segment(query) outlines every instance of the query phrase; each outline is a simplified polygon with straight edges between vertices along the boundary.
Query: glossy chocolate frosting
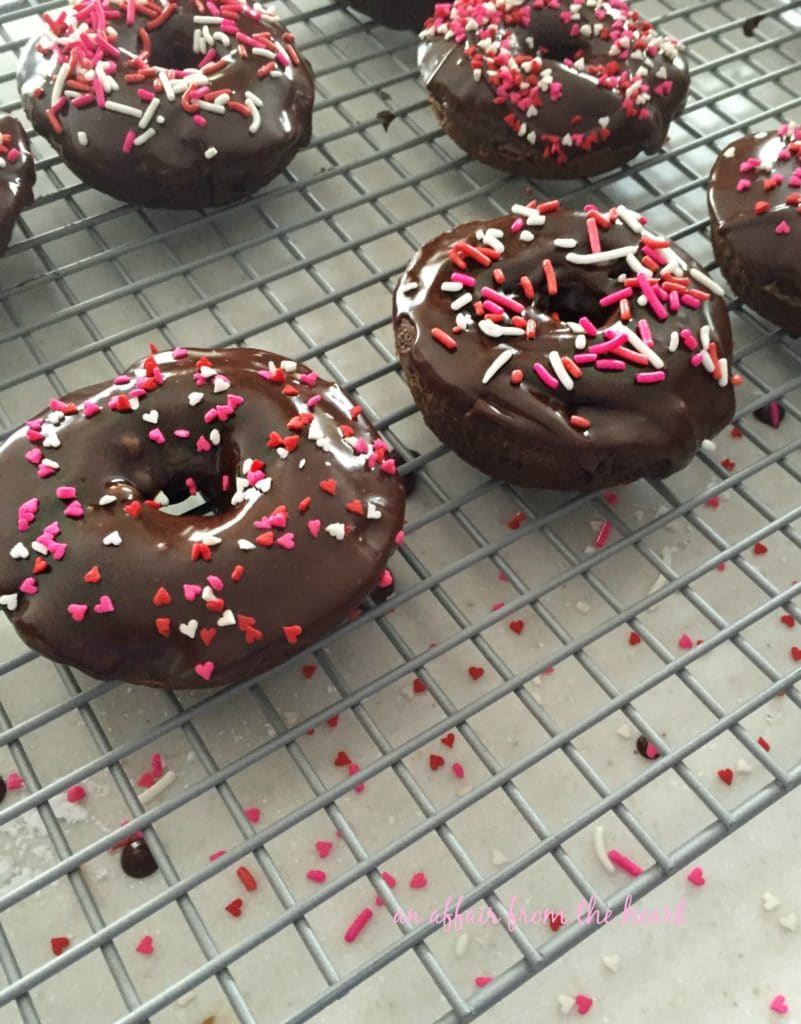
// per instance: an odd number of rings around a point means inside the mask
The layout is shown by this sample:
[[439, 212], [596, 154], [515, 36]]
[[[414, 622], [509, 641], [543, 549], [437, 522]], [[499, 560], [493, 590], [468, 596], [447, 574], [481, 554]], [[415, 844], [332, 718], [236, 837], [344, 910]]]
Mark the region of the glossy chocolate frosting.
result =
[[457, 0], [452, 4], [438, 5], [433, 19], [422, 32], [418, 58], [422, 76], [445, 121], [459, 121], [489, 162], [501, 167], [504, 158], [493, 159], [492, 151], [529, 148], [531, 172], [543, 177], [570, 177], [576, 165], [578, 175], [619, 165], [639, 151], [654, 152], [664, 143], [670, 119], [680, 110], [688, 90], [689, 76], [676, 39], [659, 36], [650, 24], [621, 2], [577, 3], [558, 0], [546, 4], [495, 0]]
[[[279, 663], [336, 627], [378, 583], [402, 523], [405, 493], [386, 446], [339, 387], [322, 380], [306, 368], [264, 351], [236, 349], [223, 351], [183, 350], [151, 356], [115, 381], [67, 395], [11, 435], [0, 450], [7, 508], [0, 527], [0, 601], [24, 641], [39, 652], [98, 677], [176, 688], [222, 685], [250, 677]], [[211, 506], [212, 515], [166, 513], [193, 492]]]
[[783, 124], [776, 132], [740, 138], [720, 153], [711, 173], [708, 195], [713, 239], [729, 250], [730, 259], [719, 256], [721, 267], [739, 294], [741, 290], [730, 274], [730, 260], [738, 264], [733, 278], [744, 278], [749, 289], [761, 289], [765, 303], [757, 306], [769, 316], [771, 301], [796, 303], [794, 334], [801, 333], [801, 159], [801, 129]]
[[[295, 53], [292, 36], [279, 22], [239, 0], [224, 5], [226, 12], [241, 12], [222, 17], [214, 3], [155, 0], [137, 6], [131, 25], [126, 22], [127, 3], [122, 0], [86, 0], [49, 22], [41, 36], [33, 39], [22, 55], [18, 84], [27, 116], [77, 176], [92, 186], [128, 203], [190, 209], [225, 204], [254, 192], [281, 171], [299, 148], [308, 143], [314, 91], [310, 67]], [[112, 48], [102, 60], [108, 92], [96, 87], [93, 63], [99, 50], [91, 24], [99, 24], [102, 45]], [[87, 51], [93, 54], [63, 81], [58, 78], [65, 61]], [[153, 97], [160, 101], [152, 110]]]
[[[661, 476], [685, 466], [703, 440], [719, 431], [733, 416], [735, 396], [729, 379], [732, 347], [728, 315], [718, 288], [689, 257], [645, 226], [642, 218], [621, 206], [609, 213], [570, 211], [553, 202], [515, 207], [513, 215], [489, 222], [465, 224], [427, 243], [413, 258], [395, 291], [395, 327], [402, 367], [421, 395], [450, 408], [455, 432], [461, 429], [473, 440], [459, 452], [469, 462], [486, 428], [508, 439], [508, 447], [523, 454], [551, 453], [551, 461], [576, 469], [556, 474], [556, 482], [538, 481], [538, 485], [590, 489], [613, 482], [603, 476], [610, 459], [647, 466], [648, 471]], [[479, 467], [492, 475], [533, 485], [531, 478], [493, 464], [492, 453], [484, 453]], [[589, 233], [592, 220], [598, 228], [595, 250]], [[670, 301], [665, 286], [678, 296]], [[623, 479], [643, 474], [624, 472]]]
[[33, 185], [35, 181], [35, 170], [27, 136], [18, 121], [13, 116], [0, 116], [0, 254], [5, 251], [11, 236], [15, 222], [21, 211], [33, 201]]

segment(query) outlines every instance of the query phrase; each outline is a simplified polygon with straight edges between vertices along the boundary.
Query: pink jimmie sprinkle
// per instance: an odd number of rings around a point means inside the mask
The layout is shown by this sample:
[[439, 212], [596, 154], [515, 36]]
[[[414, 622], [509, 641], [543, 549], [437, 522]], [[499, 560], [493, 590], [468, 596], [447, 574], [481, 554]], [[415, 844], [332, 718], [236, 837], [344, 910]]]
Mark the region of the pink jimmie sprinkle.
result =
[[452, 766], [452, 770], [454, 775], [459, 779], [464, 779], [464, 768], [460, 762], [455, 762]]
[[368, 908], [364, 908], [351, 923], [345, 933], [344, 939], [348, 943], [353, 943], [373, 915], [372, 909]]
[[638, 384], [649, 384], [658, 383], [663, 381], [667, 378], [663, 370], [657, 370], [655, 371], [651, 371], [641, 372], [637, 374], [635, 379]]
[[24, 782], [20, 774], [12, 770], [6, 777], [6, 786], [8, 790], [15, 790], [23, 788]]
[[66, 795], [67, 802], [76, 803], [82, 801], [86, 796], [86, 791], [82, 785], [77, 784], [68, 788]]
[[160, 753], [154, 753], [151, 758], [151, 772], [154, 779], [159, 779], [163, 774], [163, 762]]
[[122, 146], [122, 151], [127, 154], [131, 153], [134, 147], [135, 133], [133, 130], [129, 130], [126, 134]]
[[783, 994], [778, 994], [770, 1002], [769, 1007], [773, 1012], [782, 1015], [789, 1013], [789, 1007]]
[[225, 851], [221, 849], [209, 855], [209, 861], [213, 861], [224, 855]]
[[610, 521], [604, 521], [600, 528], [594, 543], [597, 549], [602, 549], [606, 544], [611, 533], [612, 525]]
[[494, 978], [491, 976], [477, 976], [474, 980], [475, 985], [478, 987], [483, 987], [490, 983]]
[[610, 861], [633, 876], [637, 876], [641, 874], [643, 869], [629, 858], [620, 852], [614, 849], [608, 851], [607, 855]]
[[327, 875], [324, 871], [317, 869], [310, 869], [306, 874], [307, 879], [316, 883], [323, 883], [326, 879]]

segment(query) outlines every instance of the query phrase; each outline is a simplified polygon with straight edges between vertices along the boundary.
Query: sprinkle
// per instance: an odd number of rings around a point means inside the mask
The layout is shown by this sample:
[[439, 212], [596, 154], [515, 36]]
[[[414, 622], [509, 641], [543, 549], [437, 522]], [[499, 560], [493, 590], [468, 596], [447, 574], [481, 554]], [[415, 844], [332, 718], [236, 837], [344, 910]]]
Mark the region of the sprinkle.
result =
[[373, 911], [368, 907], [362, 909], [346, 930], [344, 938], [347, 943], [351, 943], [355, 940], [366, 925], [373, 916]]
[[61, 936], [50, 938], [50, 943], [52, 951], [55, 956], [59, 956], [63, 951], [69, 947], [70, 941], [67, 937]]
[[505, 349], [497, 356], [486, 370], [482, 379], [482, 384], [488, 384], [497, 373], [513, 358], [515, 353], [513, 349]]
[[146, 934], [139, 942], [136, 947], [137, 952], [143, 955], [151, 955], [154, 950], [154, 944], [152, 936]]
[[24, 787], [24, 781], [19, 773], [15, 771], [11, 771], [6, 777], [6, 786], [7, 790], [12, 791], [20, 789]]
[[611, 862], [633, 876], [637, 876], [641, 874], [643, 869], [629, 858], [620, 852], [614, 849], [608, 851], [607, 856]]
[[658, 370], [659, 371], [642, 372], [637, 374], [635, 378], [636, 382], [642, 384], [649, 384], [658, 383], [665, 380], [666, 378], [664, 371]]
[[78, 783], [69, 787], [66, 792], [66, 798], [69, 803], [76, 803], [82, 801], [86, 796], [86, 791], [84, 787]]
[[310, 869], [306, 874], [306, 878], [316, 883], [321, 883], [325, 881], [327, 876], [324, 871], [317, 869]]
[[610, 861], [605, 845], [604, 838], [604, 829], [602, 825], [596, 825], [594, 833], [594, 847], [597, 858], [606, 871], [612, 875], [615, 869]]
[[332, 842], [320, 840], [315, 843], [315, 848], [320, 858], [323, 859], [327, 858], [331, 851], [333, 846]]
[[609, 538], [612, 529], [612, 525], [610, 521], [604, 521], [601, 525], [595, 540], [594, 545], [597, 549], [603, 548], [606, 544]]
[[789, 1007], [783, 994], [777, 994], [771, 1001], [769, 1004], [769, 1008], [774, 1012], [781, 1015], [786, 1015], [789, 1011]]
[[175, 771], [167, 770], [163, 776], [138, 795], [141, 804], [145, 806], [150, 803], [163, 793], [176, 779]]
[[787, 221], [783, 220], [775, 227], [775, 233], [778, 235], [788, 235], [791, 229]]
[[559, 387], [559, 381], [539, 362], [535, 362], [533, 365], [533, 369], [541, 381], [549, 388], [556, 391]]
[[256, 880], [247, 867], [241, 866], [236, 869], [236, 875], [242, 883], [246, 890], [250, 892], [254, 891], [258, 888]]
[[705, 885], [705, 880], [702, 868], [699, 865], [690, 871], [687, 876], [687, 880], [693, 885], [699, 887]]
[[424, 872], [420, 871], [413, 875], [409, 883], [410, 888], [415, 889], [419, 889], [427, 887], [428, 881]]
[[593, 1004], [593, 999], [590, 997], [583, 994], [577, 994], [575, 998], [575, 1005], [579, 1015], [587, 1015]]
[[[547, 291], [550, 296], [558, 294], [558, 285], [553, 265], [550, 259], [544, 259], [542, 262], [542, 267], [545, 278]], [[568, 259], [575, 254], [569, 253]]]

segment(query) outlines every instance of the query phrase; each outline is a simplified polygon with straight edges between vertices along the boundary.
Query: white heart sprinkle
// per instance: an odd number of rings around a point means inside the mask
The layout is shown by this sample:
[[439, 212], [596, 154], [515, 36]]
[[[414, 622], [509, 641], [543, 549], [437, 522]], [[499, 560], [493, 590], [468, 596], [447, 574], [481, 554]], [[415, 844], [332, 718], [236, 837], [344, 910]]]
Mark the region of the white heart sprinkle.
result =
[[570, 1014], [575, 1004], [575, 1000], [573, 997], [565, 995], [558, 995], [557, 1000], [560, 1010], [563, 1015]]
[[762, 900], [763, 908], [767, 911], [771, 911], [780, 905], [780, 901], [775, 895], [768, 891], [762, 894]]
[[744, 759], [739, 759], [736, 764], [736, 770], [741, 773], [748, 774], [753, 773], [753, 768], [751, 764]]
[[598, 118], [598, 123], [600, 126], [605, 128], [608, 127], [609, 121], [610, 120], [609, 116], [603, 116]]
[[231, 609], [226, 609], [217, 621], [217, 627], [224, 627], [234, 625], [236, 621], [235, 615]]
[[257, 490], [262, 493], [267, 493], [270, 491], [272, 484], [272, 480], [269, 476], [265, 478], [260, 480], [255, 485]]
[[623, 723], [616, 731], [617, 735], [627, 740], [633, 738], [633, 732], [631, 726], [627, 723]]
[[45, 557], [48, 553], [48, 549], [45, 545], [38, 541], [33, 541], [30, 547], [37, 553]]
[[60, 464], [57, 462], [46, 458], [42, 458], [41, 465], [56, 470], [60, 469]]
[[207, 584], [202, 591], [201, 596], [204, 601], [210, 601], [216, 599], [216, 594], [214, 590]]
[[213, 388], [214, 393], [220, 393], [226, 391], [230, 388], [230, 381], [223, 376], [218, 374], [214, 379]]
[[158, 503], [160, 507], [166, 506], [170, 504], [169, 498], [162, 489], [154, 495], [153, 500]]
[[12, 594], [0, 595], [0, 605], [12, 612], [15, 611], [18, 605], [18, 595], [14, 593]]
[[494, 866], [499, 866], [509, 862], [503, 852], [497, 849], [493, 849], [491, 853], [491, 861]]
[[202, 365], [199, 369], [201, 376], [208, 379], [208, 378], [216, 376], [217, 372], [212, 366], [206, 365]]
[[154, 425], [158, 423], [159, 417], [159, 411], [154, 409], [146, 413], [142, 414], [142, 419], [146, 422]]
[[297, 362], [290, 360], [282, 360], [280, 366], [285, 372], [292, 373], [297, 369]]
[[209, 439], [212, 445], [219, 446], [221, 439], [220, 431], [214, 427], [209, 433]]
[[18, 542], [9, 550], [10, 557], [17, 559], [23, 559], [29, 557], [29, 550], [22, 542]]
[[256, 548], [256, 544], [244, 538], [240, 538], [237, 543], [238, 543], [238, 547], [242, 550], [252, 550]]
[[779, 917], [779, 924], [785, 929], [794, 933], [797, 930], [798, 920], [797, 916], [793, 911]]
[[616, 954], [609, 954], [602, 957], [602, 962], [605, 967], [613, 973], [617, 973], [620, 965], [620, 956]]
[[44, 437], [43, 441], [41, 442], [43, 447], [50, 448], [57, 448], [61, 447], [61, 442], [56, 433], [51, 433]]
[[122, 539], [118, 531], [115, 530], [108, 534], [103, 539], [103, 544], [107, 546], [118, 546], [122, 544]]
[[203, 399], [203, 393], [195, 391], [197, 392], [191, 392], [188, 396], [188, 401], [191, 406], [195, 406], [200, 403]]
[[382, 518], [382, 514], [380, 510], [372, 503], [368, 501], [366, 512], [366, 518], [369, 520], [379, 519]]
[[107, 506], [112, 504], [116, 502], [117, 500], [116, 496], [112, 495], [104, 495], [99, 499], [98, 504], [101, 506]]
[[345, 536], [345, 525], [342, 523], [332, 523], [325, 528], [327, 534], [337, 540], [342, 541]]
[[198, 620], [192, 619], [187, 622], [179, 624], [179, 632], [193, 640], [198, 628]]

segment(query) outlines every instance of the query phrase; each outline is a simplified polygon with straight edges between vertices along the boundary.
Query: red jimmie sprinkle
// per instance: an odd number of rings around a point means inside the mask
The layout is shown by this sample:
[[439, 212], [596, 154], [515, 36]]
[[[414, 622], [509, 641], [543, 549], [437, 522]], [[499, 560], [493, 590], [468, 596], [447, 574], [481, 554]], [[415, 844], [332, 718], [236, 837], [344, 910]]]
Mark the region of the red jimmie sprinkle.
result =
[[236, 869], [237, 876], [247, 891], [251, 892], [256, 890], [258, 888], [256, 880], [247, 867], [241, 866]]
[[368, 907], [364, 907], [348, 927], [345, 933], [344, 938], [347, 943], [354, 942], [373, 915], [373, 911]]

